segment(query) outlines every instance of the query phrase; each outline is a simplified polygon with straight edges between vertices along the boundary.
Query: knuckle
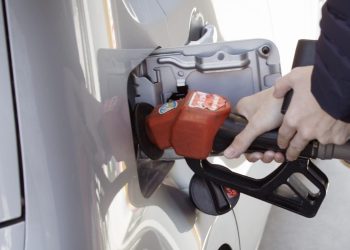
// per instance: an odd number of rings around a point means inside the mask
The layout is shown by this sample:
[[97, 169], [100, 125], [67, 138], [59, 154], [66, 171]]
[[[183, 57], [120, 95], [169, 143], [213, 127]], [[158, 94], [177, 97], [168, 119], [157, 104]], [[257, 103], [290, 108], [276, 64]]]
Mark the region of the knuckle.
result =
[[302, 151], [304, 147], [298, 144], [293, 141], [292, 141], [289, 146], [290, 149], [294, 151], [292, 152], [300, 152]]
[[294, 73], [297, 71], [295, 70], [293, 70], [293, 71], [288, 77], [289, 82], [293, 84], [293, 83], [297, 81], [297, 77]]
[[287, 155], [287, 159], [290, 161], [293, 161], [297, 159], [297, 156], [293, 155], [289, 154], [291, 155]]
[[290, 116], [286, 116], [284, 120], [285, 120], [286, 125], [290, 128], [296, 128], [297, 126], [296, 118], [295, 120], [294, 118]]
[[333, 141], [334, 144], [341, 145], [346, 143], [346, 138], [343, 136], [336, 136]]
[[274, 86], [276, 92], [277, 90], [277, 92], [281, 91], [284, 78], [283, 81], [281, 77], [280, 79], [277, 80]]
[[319, 143], [324, 144], [324, 145], [330, 143], [330, 142], [329, 138], [325, 136], [322, 136], [318, 138]]
[[314, 138], [312, 138], [313, 136], [312, 132], [313, 133], [311, 129], [306, 127], [307, 128], [303, 127], [305, 128], [301, 128], [300, 131], [297, 132], [299, 132], [302, 139], [305, 140], [309, 141], [310, 140]]
[[291, 73], [289, 75], [289, 81], [293, 84], [299, 81], [299, 76], [298, 72], [300, 72], [300, 69], [298, 68], [294, 68], [296, 69], [293, 69]]
[[242, 98], [239, 102], [238, 102], [236, 106], [238, 113], [242, 114], [243, 116], [244, 114], [246, 109], [247, 97]]
[[287, 130], [285, 126], [282, 126], [278, 131], [278, 139], [281, 139], [282, 140], [286, 138]]
[[287, 138], [282, 135], [279, 135], [277, 141], [279, 147], [282, 148], [286, 148], [288, 146], [288, 142]]
[[290, 150], [288, 150], [286, 154], [287, 159], [291, 161], [295, 160], [297, 157], [296, 158], [297, 155], [294, 151]]

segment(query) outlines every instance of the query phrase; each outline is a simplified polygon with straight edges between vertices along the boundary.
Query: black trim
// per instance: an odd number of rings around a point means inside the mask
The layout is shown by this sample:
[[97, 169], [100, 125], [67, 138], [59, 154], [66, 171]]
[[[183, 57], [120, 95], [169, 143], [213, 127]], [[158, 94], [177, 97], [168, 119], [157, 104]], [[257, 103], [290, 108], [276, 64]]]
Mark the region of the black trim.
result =
[[22, 217], [21, 215], [21, 217], [13, 219], [6, 221], [0, 223], [0, 229], [3, 228], [14, 225], [15, 224], [22, 222], [24, 222], [24, 219]]
[[1, 7], [3, 11], [4, 28], [5, 34], [6, 43], [8, 60], [10, 80], [11, 84], [12, 96], [12, 100], [14, 112], [14, 116], [16, 133], [17, 148], [18, 162], [20, 183], [21, 201], [21, 216], [17, 218], [6, 221], [0, 223], [0, 228], [6, 227], [11, 225], [16, 224], [25, 220], [25, 201], [24, 182], [23, 173], [22, 154], [19, 133], [18, 112], [16, 104], [16, 98], [14, 82], [14, 77], [12, 65], [11, 49], [9, 35], [8, 16], [6, 10], [6, 4], [5, 0], [1, 0]]

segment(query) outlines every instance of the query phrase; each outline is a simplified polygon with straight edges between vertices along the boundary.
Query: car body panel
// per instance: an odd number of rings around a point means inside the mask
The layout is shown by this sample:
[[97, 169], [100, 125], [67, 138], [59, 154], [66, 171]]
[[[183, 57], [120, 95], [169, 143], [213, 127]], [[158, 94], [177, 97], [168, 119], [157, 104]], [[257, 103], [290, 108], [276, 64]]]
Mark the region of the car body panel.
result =
[[0, 249], [23, 250], [25, 246], [24, 243], [25, 228], [25, 224], [24, 222], [20, 222], [20, 223], [15, 224], [2, 228], [0, 228]]
[[16, 130], [11, 85], [11, 78], [9, 68], [7, 43], [6, 39], [5, 26], [3, 18], [4, 16], [1, 4], [0, 7], [0, 119], [1, 123], [0, 136], [0, 197], [0, 223], [1, 223], [21, 217], [22, 213], [22, 204], [21, 199], [20, 174], [18, 158]]

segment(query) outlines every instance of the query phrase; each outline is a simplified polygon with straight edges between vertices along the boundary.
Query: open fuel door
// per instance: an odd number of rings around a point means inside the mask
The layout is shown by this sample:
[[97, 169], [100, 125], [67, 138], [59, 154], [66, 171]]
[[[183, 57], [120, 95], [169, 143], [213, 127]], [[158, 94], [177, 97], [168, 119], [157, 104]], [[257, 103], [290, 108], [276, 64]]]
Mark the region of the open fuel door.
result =
[[[277, 48], [271, 41], [262, 39], [247, 40], [202, 44], [195, 44], [174, 48], [159, 48], [154, 51], [131, 72], [128, 85], [128, 96], [132, 122], [134, 129], [135, 145], [141, 191], [145, 197], [149, 197], [159, 185], [170, 170], [175, 160], [181, 158], [171, 149], [161, 152], [148, 143], [140, 150], [140, 136], [147, 140], [146, 132], [142, 127], [142, 120], [140, 126], [134, 126], [145, 117], [135, 118], [135, 107], [142, 103], [147, 103], [149, 107], [142, 107], [149, 110], [137, 111], [145, 116], [154, 107], [173, 99], [183, 98], [189, 90], [195, 90], [222, 95], [228, 99], [234, 107], [239, 99], [272, 86], [277, 78], [281, 75], [280, 71], [279, 54]], [[162, 159], [150, 160], [149, 155], [153, 154], [158, 155], [162, 153]], [[205, 32], [208, 34], [213, 32]]]
[[279, 56], [277, 48], [271, 41], [260, 39], [249, 40], [208, 44], [194, 45], [176, 48], [161, 48], [156, 50], [137, 67], [132, 75], [132, 80], [134, 83], [132, 90], [129, 94], [129, 100], [133, 103], [145, 102], [154, 106], [166, 102], [170, 99], [177, 98], [181, 98], [187, 90], [197, 90], [221, 95], [227, 98], [234, 106], [239, 99], [243, 97], [257, 92], [272, 86], [277, 78], [281, 75], [280, 71]]

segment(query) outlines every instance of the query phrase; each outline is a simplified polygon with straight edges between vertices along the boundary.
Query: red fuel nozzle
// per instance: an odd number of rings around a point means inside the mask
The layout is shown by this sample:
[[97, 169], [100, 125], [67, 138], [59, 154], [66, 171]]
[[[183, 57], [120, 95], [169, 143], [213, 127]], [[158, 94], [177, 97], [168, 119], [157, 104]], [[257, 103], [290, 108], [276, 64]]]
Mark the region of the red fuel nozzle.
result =
[[190, 91], [184, 100], [174, 101], [156, 107], [150, 115], [146, 119], [146, 130], [149, 138], [158, 148], [163, 149], [173, 147], [175, 151], [178, 155], [195, 159], [206, 159], [212, 150], [214, 138], [219, 128], [228, 116], [231, 110], [230, 103], [223, 97], [215, 94], [211, 94], [197, 91]]

